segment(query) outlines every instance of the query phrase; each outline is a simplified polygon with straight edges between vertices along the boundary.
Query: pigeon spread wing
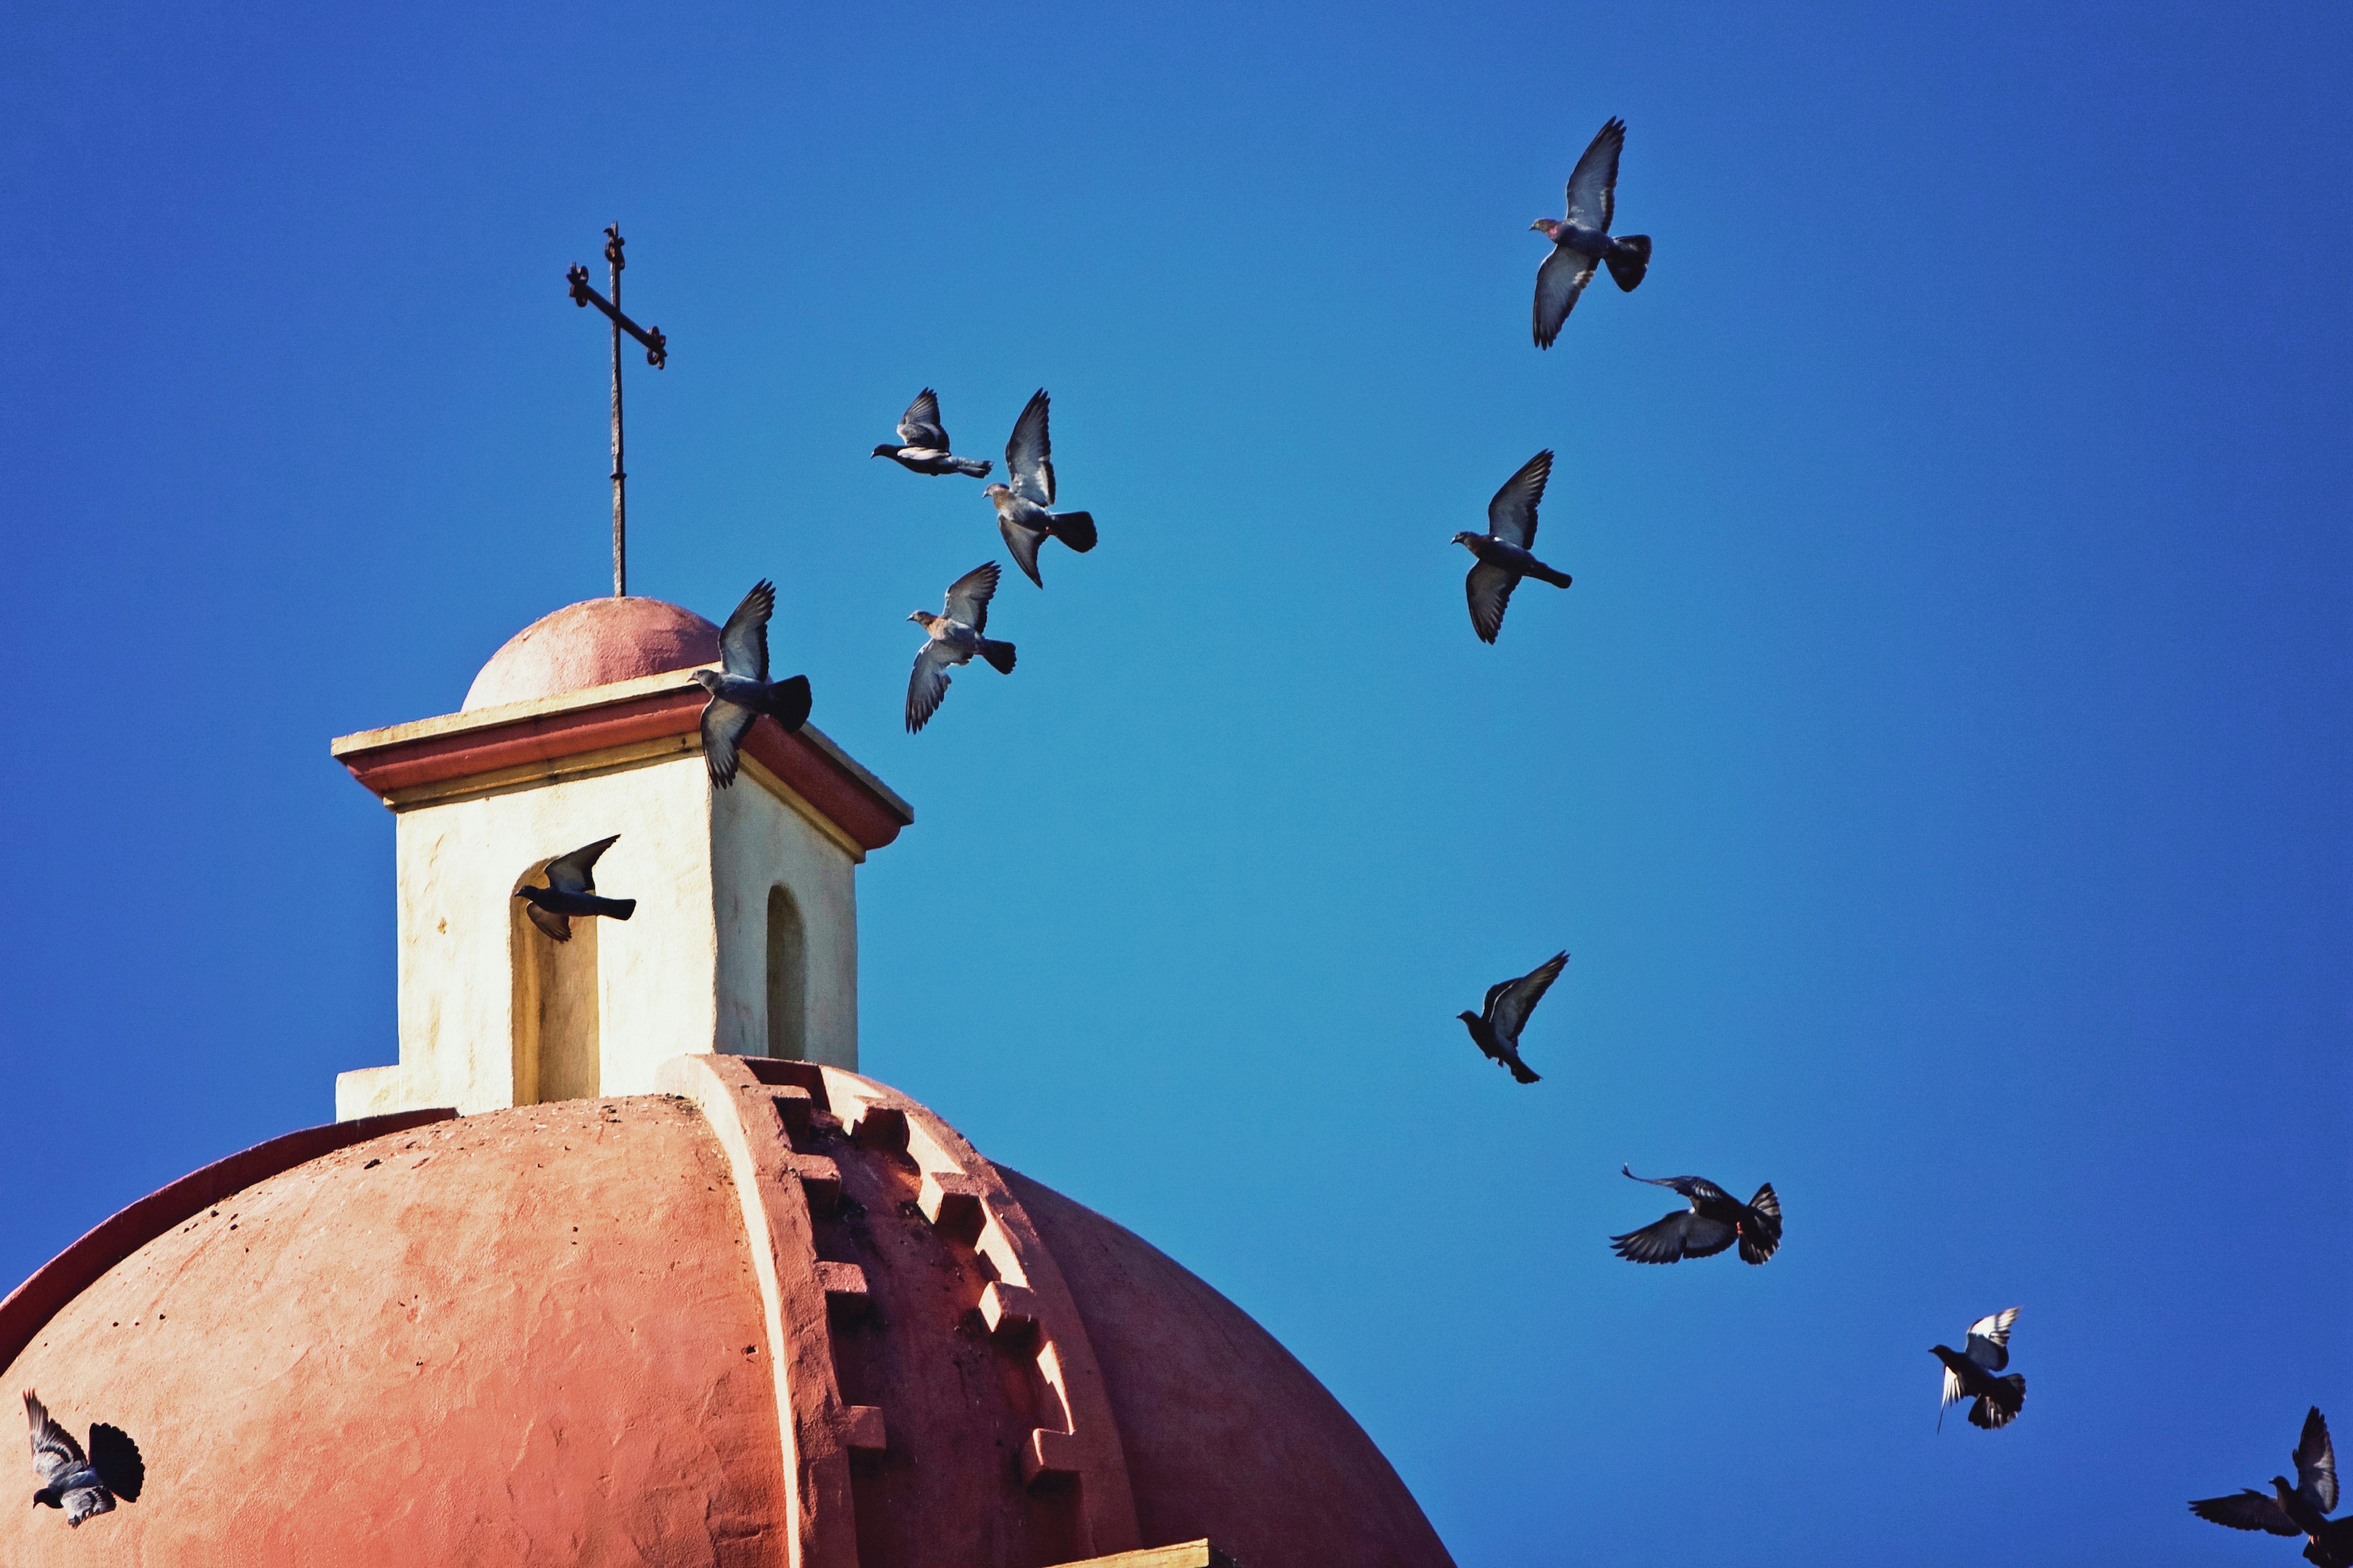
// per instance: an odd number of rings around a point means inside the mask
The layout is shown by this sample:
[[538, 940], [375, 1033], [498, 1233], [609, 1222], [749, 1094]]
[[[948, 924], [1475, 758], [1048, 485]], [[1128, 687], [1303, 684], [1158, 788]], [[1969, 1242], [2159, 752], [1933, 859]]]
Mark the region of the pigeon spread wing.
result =
[[1000, 531], [1016, 563], [1031, 581], [1042, 588], [1042, 580], [1037, 566], [1038, 552], [1048, 534], [1016, 526], [999, 513]]
[[1567, 223], [1576, 227], [1606, 235], [1614, 220], [1614, 191], [1626, 127], [1622, 120], [1613, 118], [1603, 126], [1581, 156], [1567, 183], [1566, 192]]
[[739, 768], [739, 751], [743, 741], [758, 717], [755, 710], [714, 696], [707, 702], [701, 719], [701, 731], [709, 777], [717, 786], [724, 788], [733, 784]]
[[775, 606], [774, 584], [765, 579], [757, 583], [731, 615], [719, 635], [722, 668], [729, 675], [765, 681], [768, 674], [767, 626]]
[[2332, 1512], [2337, 1504], [2338, 1491], [2332, 1443], [2324, 1419], [2316, 1407], [2310, 1409], [2294, 1456], [2298, 1476], [2297, 1490], [2323, 1514]]
[[64, 1428], [56, 1423], [34, 1393], [28, 1391], [23, 1395], [29, 1425], [33, 1464], [47, 1487], [83, 1464], [85, 1457], [78, 1441]]
[[903, 446], [935, 450], [949, 450], [950, 442], [942, 424], [935, 392], [927, 386], [919, 393], [898, 424], [897, 430]]
[[1040, 507], [1051, 507], [1055, 495], [1055, 479], [1050, 458], [1048, 392], [1041, 387], [1035, 393], [1018, 419], [1006, 447], [1007, 477], [1014, 492]]
[[1562, 951], [1527, 974], [1506, 984], [1499, 994], [1491, 994], [1490, 1021], [1498, 1037], [1515, 1044], [1530, 1015], [1564, 967], [1569, 954]]
[[614, 835], [584, 847], [549, 862], [545, 869], [549, 886], [558, 892], [583, 894], [594, 892], [593, 866], [601, 856], [617, 838], [618, 835]]
[[1537, 510], [1555, 456], [1549, 449], [1539, 452], [1513, 475], [1491, 500], [1488, 509], [1489, 532], [1499, 540], [1524, 549], [1532, 549], [1537, 528]]
[[1594, 275], [1596, 261], [1570, 249], [1556, 246], [1542, 263], [1535, 287], [1533, 313], [1533, 334], [1537, 347], [1547, 349], [1553, 345], [1581, 293]]
[[1466, 576], [1466, 598], [1475, 634], [1486, 644], [1495, 643], [1511, 596], [1520, 579], [1519, 574], [1482, 562], [1474, 564]]
[[2200, 1518], [2225, 1527], [2245, 1531], [2261, 1531], [2283, 1536], [2302, 1535], [2274, 1496], [2249, 1489], [2231, 1496], [2190, 1501], [2189, 1508]]
[[950, 661], [943, 644], [929, 640], [915, 657], [906, 701], [905, 724], [909, 734], [919, 732], [939, 708], [951, 679], [948, 672]]
[[2000, 1372], [2008, 1366], [2007, 1342], [2021, 1308], [2013, 1307], [1980, 1319], [1969, 1327], [1963, 1352], [1971, 1361], [1991, 1372]]
[[1682, 1210], [1634, 1233], [1610, 1238], [1612, 1249], [1622, 1258], [1640, 1263], [1668, 1264], [1685, 1258], [1714, 1256], [1733, 1246], [1738, 1236], [1734, 1226], [1702, 1216], [1691, 1210]]
[[554, 942], [566, 943], [571, 938], [570, 916], [545, 909], [526, 900], [523, 905], [526, 918], [538, 929]]
[[986, 632], [988, 606], [999, 582], [1000, 569], [995, 562], [988, 562], [960, 577], [947, 589], [944, 607], [946, 617], [968, 624], [977, 632]]

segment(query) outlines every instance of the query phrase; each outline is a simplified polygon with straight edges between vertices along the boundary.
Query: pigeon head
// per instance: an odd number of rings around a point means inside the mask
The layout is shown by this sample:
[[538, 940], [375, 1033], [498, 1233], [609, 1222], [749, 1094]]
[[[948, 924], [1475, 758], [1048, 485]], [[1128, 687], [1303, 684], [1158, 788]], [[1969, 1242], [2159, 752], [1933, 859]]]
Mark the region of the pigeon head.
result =
[[720, 672], [703, 668], [698, 668], [691, 672], [692, 679], [709, 691], [717, 694], [723, 683], [723, 678]]
[[1556, 237], [1560, 226], [1556, 220], [1546, 217], [1539, 217], [1530, 225], [1530, 230], [1546, 234], [1549, 237]]
[[938, 618], [929, 612], [919, 609], [912, 612], [906, 619], [928, 626]]
[[888, 444], [878, 444], [870, 454], [870, 458], [880, 458], [894, 456], [899, 448]]
[[1468, 531], [1458, 531], [1450, 542], [1475, 549], [1476, 542], [1482, 536]]
[[983, 493], [993, 500], [1011, 494], [1010, 487], [1001, 482], [988, 484]]

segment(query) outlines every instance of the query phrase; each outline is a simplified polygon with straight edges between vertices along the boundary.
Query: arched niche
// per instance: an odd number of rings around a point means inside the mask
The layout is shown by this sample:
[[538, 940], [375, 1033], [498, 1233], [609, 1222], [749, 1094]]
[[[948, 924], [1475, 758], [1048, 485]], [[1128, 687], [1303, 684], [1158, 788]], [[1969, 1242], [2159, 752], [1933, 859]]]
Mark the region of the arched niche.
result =
[[807, 938], [801, 912], [789, 889], [780, 884], [772, 886], [767, 898], [765, 943], [766, 1054], [772, 1058], [797, 1060], [806, 1059], [808, 1016]]
[[[515, 1104], [596, 1097], [600, 1091], [599, 980], [597, 956], [597, 918], [574, 918], [569, 942], [556, 942], [531, 922], [524, 900], [510, 898], [511, 970], [512, 974], [513, 1100]], [[538, 861], [515, 880], [514, 888], [544, 881], [545, 860]]]

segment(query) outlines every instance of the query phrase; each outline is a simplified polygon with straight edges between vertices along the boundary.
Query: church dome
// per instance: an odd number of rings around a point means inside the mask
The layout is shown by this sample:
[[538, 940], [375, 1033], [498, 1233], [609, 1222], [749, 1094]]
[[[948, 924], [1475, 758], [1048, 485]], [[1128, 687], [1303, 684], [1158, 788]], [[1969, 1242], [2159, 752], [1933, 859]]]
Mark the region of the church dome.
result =
[[[659, 1094], [524, 1105], [461, 1117], [422, 1111], [294, 1133], [184, 1179], [100, 1226], [0, 1304], [0, 1363], [77, 1430], [103, 1420], [130, 1431], [146, 1458], [144, 1495], [73, 1532], [77, 1561], [185, 1563], [745, 1565], [810, 1568], [1032, 1568], [1208, 1537], [1251, 1568], [1448, 1568], [1449, 1556], [1387, 1461], [1328, 1393], [1246, 1314], [1141, 1239], [1066, 1197], [985, 1159], [923, 1107], [859, 1074], [797, 1062], [704, 1055], [666, 1064]], [[60, 1515], [0, 1507], [0, 1562], [63, 1561]]]
[[656, 598], [607, 596], [575, 603], [543, 616], [516, 634], [481, 668], [467, 694], [463, 711], [555, 696], [590, 687], [692, 668], [718, 659], [718, 626], [691, 611]]

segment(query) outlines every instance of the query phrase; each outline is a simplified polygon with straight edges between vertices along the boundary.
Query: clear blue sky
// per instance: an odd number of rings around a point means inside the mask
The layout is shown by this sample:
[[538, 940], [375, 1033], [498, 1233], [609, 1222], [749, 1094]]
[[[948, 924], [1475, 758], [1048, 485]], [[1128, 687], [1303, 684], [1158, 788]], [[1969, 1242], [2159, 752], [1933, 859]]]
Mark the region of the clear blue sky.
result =
[[[632, 379], [634, 587], [721, 616], [755, 576], [777, 579], [779, 661], [813, 677], [818, 722], [917, 805], [918, 825], [861, 873], [864, 1065], [938, 1107], [987, 1151], [1137, 1228], [1289, 1342], [1382, 1443], [1461, 1563], [2283, 1563], [2294, 1548], [2199, 1524], [2182, 1501], [2272, 1475], [2316, 1401], [2353, 1437], [2348, 775], [2348, 239], [2353, 16], [2338, 5], [1666, 6], [973, 9], [185, 6], [39, 4], [0, 19], [0, 523], [6, 536], [0, 757], [0, 1289], [121, 1204], [210, 1158], [332, 1113], [332, 1074], [394, 1057], [392, 821], [327, 755], [331, 735], [455, 709], [475, 668], [515, 628], [606, 585], [605, 338], [562, 289], [617, 216], [631, 239], [628, 305], [671, 334], [671, 367]], [[968, 673], [919, 740], [899, 723], [916, 608], [999, 546], [975, 484], [914, 478], [864, 455], [927, 383], [962, 447], [992, 456], [1029, 390], [1050, 386], [1063, 500], [1097, 514], [1102, 547], [999, 597], [1019, 671]], [[1529, 287], [1567, 169], [1610, 114], [1630, 121], [1619, 213], [1658, 248], [1638, 295], [1597, 285], [1548, 355], [1528, 344]], [[1771, 1265], [1636, 1269], [1604, 1244], [1667, 1207], [1619, 1163], [1781, 1191], [1788, 1240]], [[1472, 639], [1451, 535], [1540, 447], [1557, 449], [1542, 542], [1576, 587], [1524, 589], [1496, 648]], [[2014, 1301], [2030, 1401], [2011, 1431], [1933, 1430], [1936, 1341]], [[1451, 1014], [1562, 945], [1576, 956], [1530, 1030], [1531, 1089], [1476, 1057]]]

